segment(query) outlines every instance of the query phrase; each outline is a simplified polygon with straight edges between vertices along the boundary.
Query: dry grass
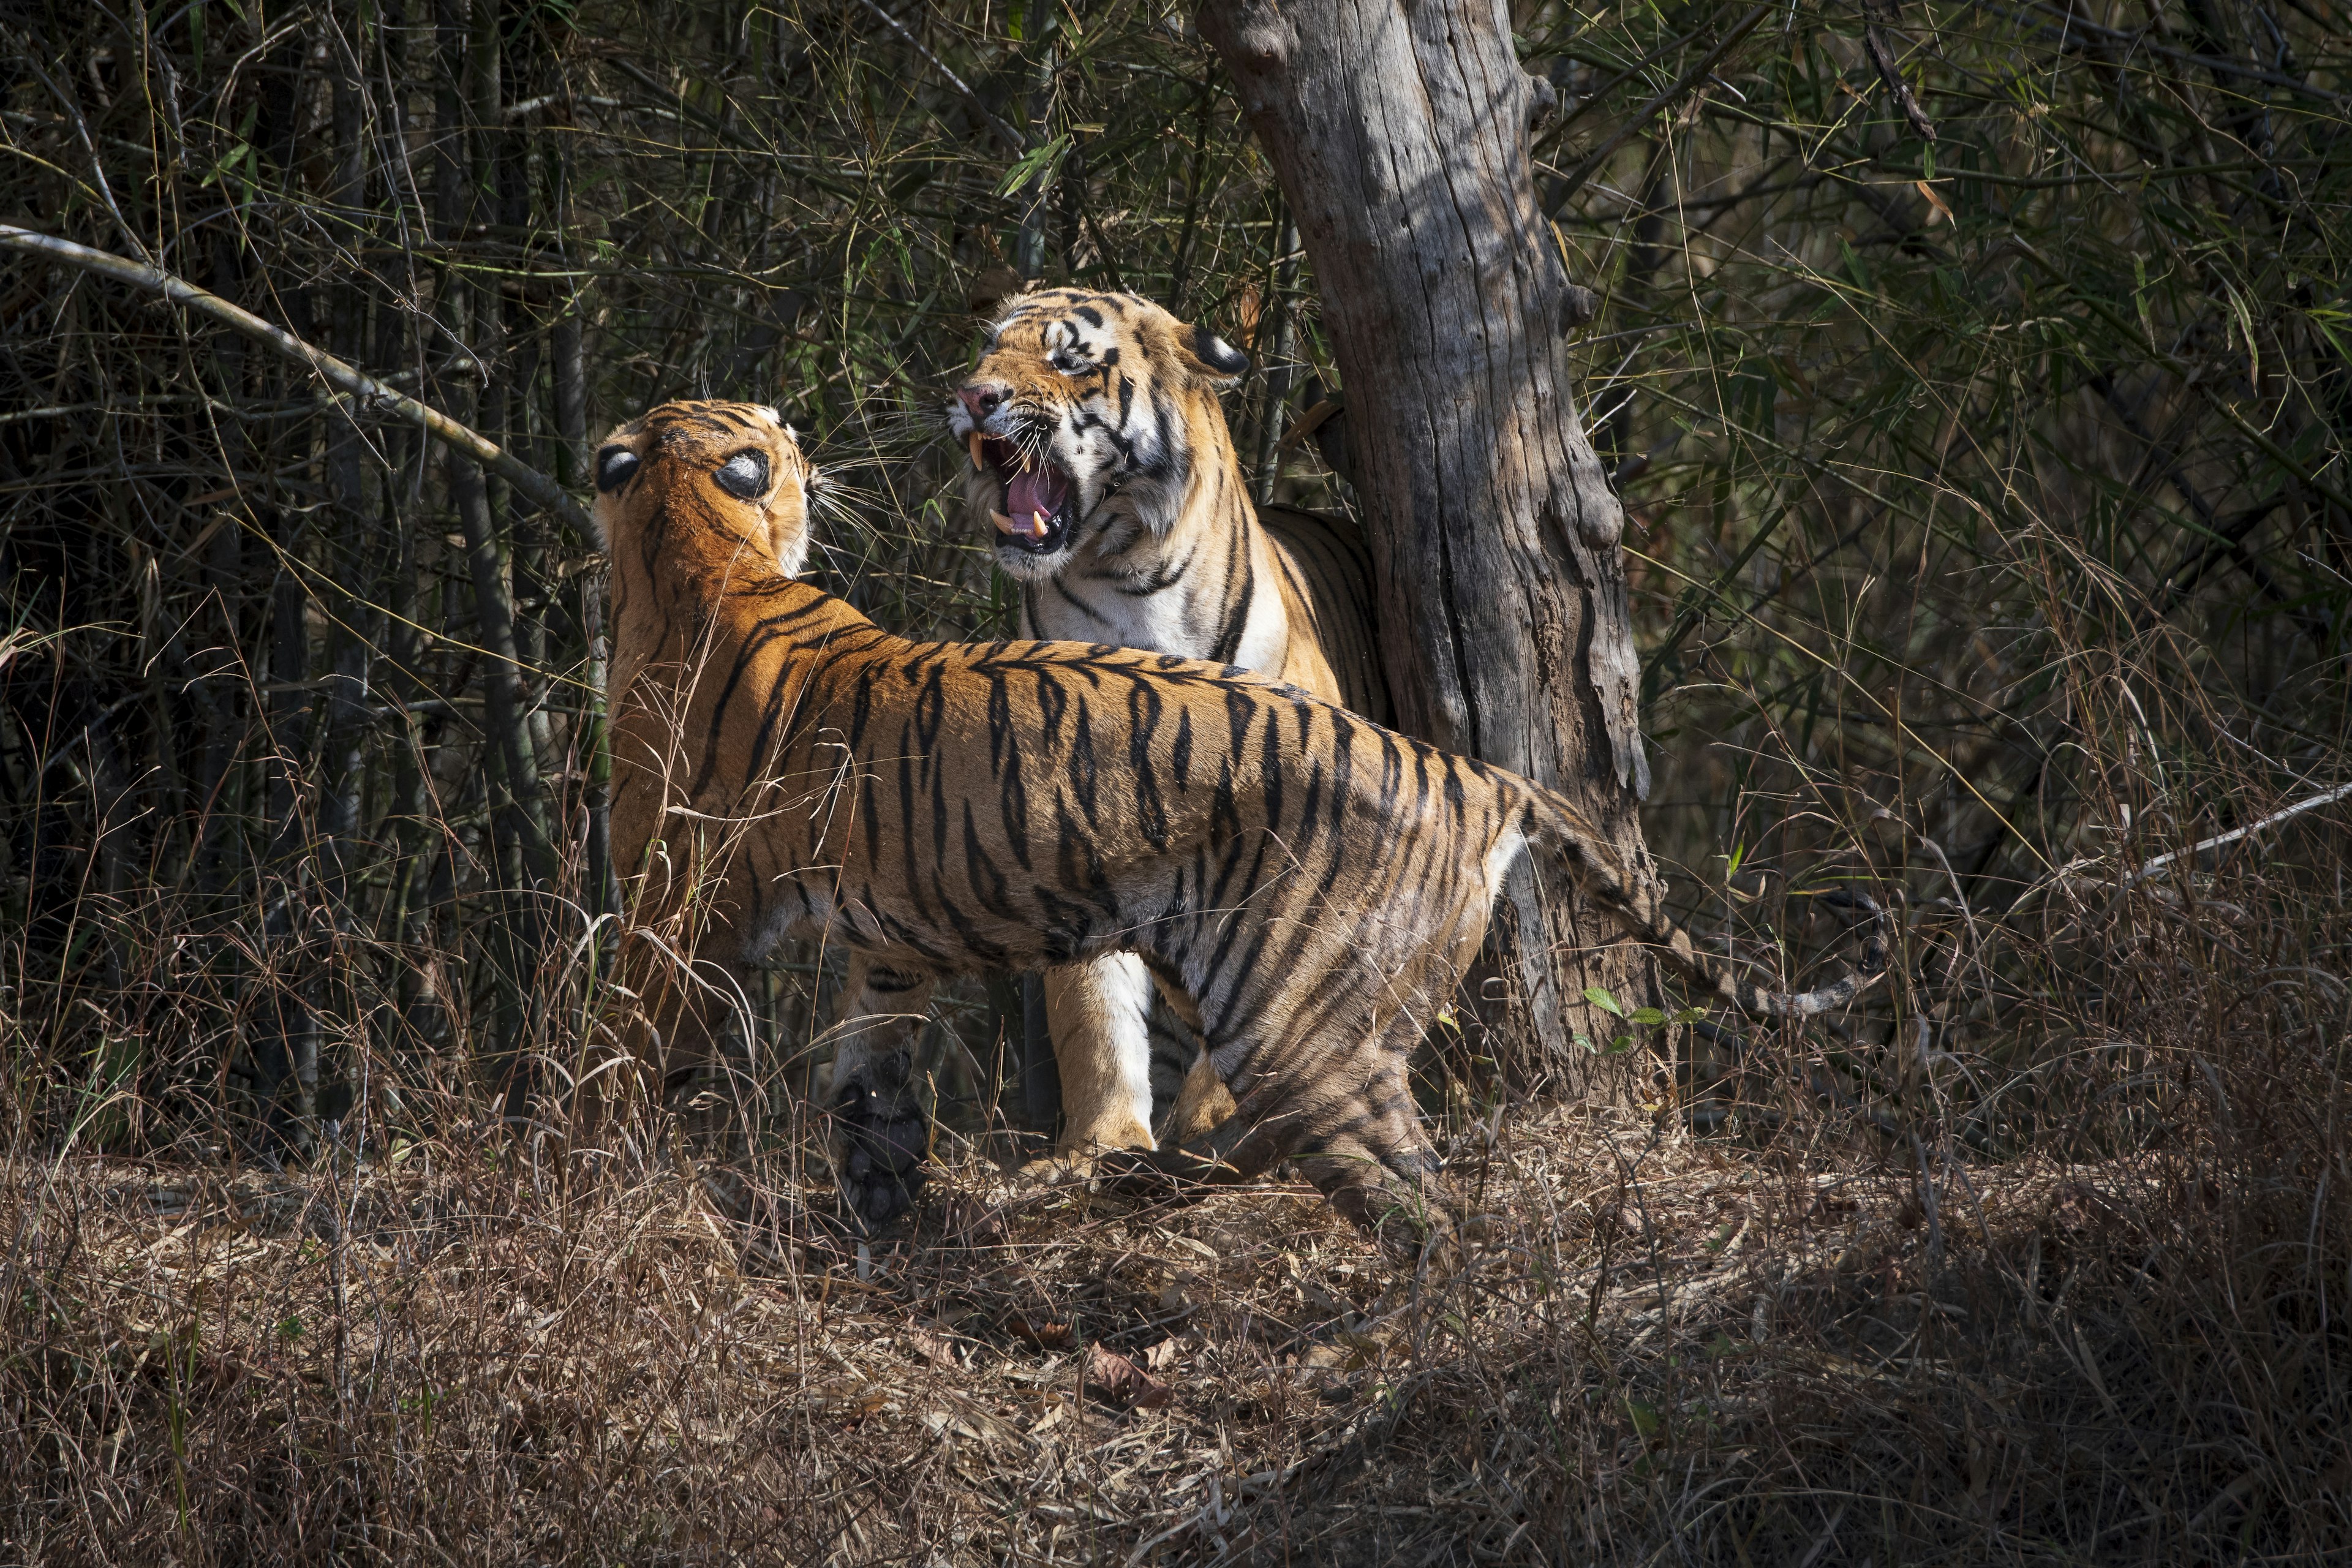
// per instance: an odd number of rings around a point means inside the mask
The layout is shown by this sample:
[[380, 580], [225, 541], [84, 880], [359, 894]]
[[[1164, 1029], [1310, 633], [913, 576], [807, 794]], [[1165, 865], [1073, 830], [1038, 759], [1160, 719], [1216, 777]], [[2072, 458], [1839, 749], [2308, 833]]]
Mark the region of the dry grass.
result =
[[1398, 1276], [1304, 1187], [1272, 1186], [1160, 1208], [1012, 1181], [967, 1149], [903, 1234], [860, 1252], [788, 1186], [761, 1186], [756, 1224], [730, 1219], [689, 1160], [564, 1185], [497, 1142], [458, 1140], [303, 1176], [90, 1158], [14, 1163], [0, 1437], [0, 1557], [46, 1563], [331, 1561], [993, 1563], [1702, 1561], [1729, 1563], [2308, 1561], [2349, 1543], [2344, 1192], [2232, 1172], [2211, 1119], [2188, 1142], [2215, 1157], [1948, 1165], [1824, 1117], [1758, 1147], [1556, 1110], [1455, 1142], [1478, 1193], [1478, 1255], [1457, 1277]]

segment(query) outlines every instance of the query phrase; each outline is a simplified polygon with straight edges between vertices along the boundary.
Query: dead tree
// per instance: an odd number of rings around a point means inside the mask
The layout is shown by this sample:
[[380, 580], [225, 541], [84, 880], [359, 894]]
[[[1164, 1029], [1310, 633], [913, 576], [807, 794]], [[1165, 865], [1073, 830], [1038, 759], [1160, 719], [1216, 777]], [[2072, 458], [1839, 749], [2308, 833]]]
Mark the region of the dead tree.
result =
[[[1636, 720], [1639, 675], [1619, 545], [1624, 515], [1576, 415], [1566, 329], [1585, 315], [1591, 297], [1572, 286], [1532, 189], [1528, 127], [1542, 94], [1516, 61], [1503, 9], [1470, 0], [1208, 0], [1200, 18], [1285, 189], [1313, 268], [1345, 388], [1353, 472], [1377, 566], [1384, 661], [1402, 728], [1439, 745], [1506, 765], [1570, 794], [1636, 864], [1649, 865], [1636, 810], [1649, 780]], [[1555, 1047], [1578, 1032], [1606, 1043], [1619, 1026], [1583, 1000], [1585, 987], [1604, 986], [1627, 1007], [1660, 1002], [1655, 964], [1568, 894], [1567, 879], [1535, 872], [1512, 889], [1525, 996], [1539, 1037]], [[1585, 1093], [1602, 1091], [1584, 1051], [1566, 1050], [1543, 1064]]]

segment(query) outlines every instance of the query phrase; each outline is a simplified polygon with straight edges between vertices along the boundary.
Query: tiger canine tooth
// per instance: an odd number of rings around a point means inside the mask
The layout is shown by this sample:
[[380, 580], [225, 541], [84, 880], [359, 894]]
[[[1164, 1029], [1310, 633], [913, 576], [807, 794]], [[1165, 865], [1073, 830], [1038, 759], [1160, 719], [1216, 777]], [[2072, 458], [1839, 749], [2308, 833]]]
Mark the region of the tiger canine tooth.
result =
[[1031, 517], [1030, 537], [1043, 539], [1048, 531], [1048, 521], [1041, 510], [1033, 510]]
[[1020, 525], [1016, 524], [1013, 519], [1005, 513], [992, 510], [990, 515], [996, 528], [1002, 532], [1012, 534], [1021, 531]]
[[985, 469], [985, 465], [982, 455], [983, 436], [976, 429], [968, 434], [968, 449], [972, 465], [975, 469]]

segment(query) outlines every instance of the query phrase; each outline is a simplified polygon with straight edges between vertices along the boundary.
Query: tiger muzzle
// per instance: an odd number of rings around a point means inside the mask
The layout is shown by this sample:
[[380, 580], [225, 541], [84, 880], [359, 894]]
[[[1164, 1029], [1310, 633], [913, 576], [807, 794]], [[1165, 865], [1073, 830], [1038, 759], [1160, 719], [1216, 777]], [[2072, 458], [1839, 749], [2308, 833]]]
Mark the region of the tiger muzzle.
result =
[[990, 509], [999, 548], [1031, 555], [1050, 555], [1066, 545], [1076, 518], [1077, 488], [1072, 478], [1045, 457], [1028, 452], [1019, 440], [974, 429], [967, 437], [967, 449], [975, 468], [988, 476], [996, 488], [997, 503]]

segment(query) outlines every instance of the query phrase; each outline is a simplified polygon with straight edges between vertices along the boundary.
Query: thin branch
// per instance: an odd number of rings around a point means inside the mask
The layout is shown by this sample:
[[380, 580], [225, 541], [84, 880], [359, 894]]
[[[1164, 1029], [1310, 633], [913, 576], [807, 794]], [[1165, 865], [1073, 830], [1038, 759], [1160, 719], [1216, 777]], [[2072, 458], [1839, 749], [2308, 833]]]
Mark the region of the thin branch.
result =
[[95, 188], [114, 222], [117, 230], [134, 253], [144, 258], [150, 256], [145, 244], [122, 214], [108, 181], [101, 160], [77, 101], [44, 71], [31, 53], [21, 58], [26, 67], [42, 81], [60, 106], [87, 154]]
[[[2216, 413], [2238, 430], [2284, 472], [2346, 510], [2352, 511], [2352, 495], [2324, 479], [2292, 455], [2264, 430], [2255, 426], [2232, 405], [2217, 396], [2210, 384], [2200, 380], [2196, 367], [2175, 353], [2150, 346], [2148, 359], [2172, 372], [2185, 385], [2198, 388]], [[2108, 324], [2125, 342], [2138, 342], [2143, 336], [2141, 330], [2095, 292], [2079, 286], [2079, 280], [2042, 255], [2037, 247], [2021, 237], [2013, 237], [2006, 242]]]
[[1029, 150], [1030, 142], [1026, 137], [992, 112], [979, 93], [916, 37], [914, 34], [874, 0], [859, 1], [946, 79], [970, 103], [993, 132], [1017, 155]]
[[[2222, 542], [2265, 597], [2275, 603], [2285, 603], [2287, 596], [2272, 575], [2242, 545], [2242, 532], [2233, 539], [2230, 525], [2188, 478], [2180, 457], [2143, 424], [2109, 374], [2103, 370], [2095, 372], [2086, 384], [2100, 395], [2124, 428], [2146, 449], [2146, 464], [2157, 468], [2190, 510], [2201, 530], [2210, 541]], [[2266, 510], [2242, 525], [2246, 532], [2267, 513]], [[2142, 489], [2137, 479], [2143, 469], [2134, 469], [2132, 489]], [[2325, 641], [2324, 626], [2318, 635]]]
[[2347, 784], [2304, 800], [2239, 828], [2201, 840], [2185, 849], [2171, 852], [2148, 860], [2124, 881], [2125, 888], [2135, 887], [2170, 864], [2231, 843], [2267, 829], [2296, 816], [2352, 795], [2352, 784]]
[[1900, 24], [1895, 0], [1863, 0], [1865, 48], [1882, 81], [1915, 133], [1929, 143], [1937, 142], [1937, 132], [1899, 68], [1882, 30], [1885, 26]]
[[1653, 50], [1633, 63], [1616, 70], [1615, 74], [1584, 96], [1583, 100], [1563, 116], [1558, 123], [1547, 129], [1531, 153], [1531, 159], [1545, 156], [1587, 112], [1607, 100], [1608, 96], [1627, 81], [1695, 42], [1706, 30], [1705, 24]]
[[0, 224], [0, 248], [43, 256], [153, 292], [171, 301], [198, 310], [308, 366], [353, 400], [355, 411], [415, 426], [505, 479], [517, 492], [584, 533], [590, 529], [586, 513], [553, 479], [525, 464], [481, 435], [433, 408], [390, 387], [263, 319], [159, 268], [35, 231]]
[[2037, 12], [2051, 19], [2045, 30], [2056, 33], [2062, 42], [2073, 37], [2095, 38], [2112, 46], [2116, 54], [2127, 60], [2133, 54], [2148, 54], [2288, 90], [2328, 105], [2352, 105], [2352, 97], [2321, 89], [2292, 76], [2248, 66], [2245, 62], [2177, 48], [2158, 42], [2153, 28], [2127, 31], [2099, 26], [2070, 7], [2063, 12], [2038, 0], [2033, 0], [2020, 9], [1996, 5], [1987, 8], [1994, 15], [2023, 19], [2027, 12]]

